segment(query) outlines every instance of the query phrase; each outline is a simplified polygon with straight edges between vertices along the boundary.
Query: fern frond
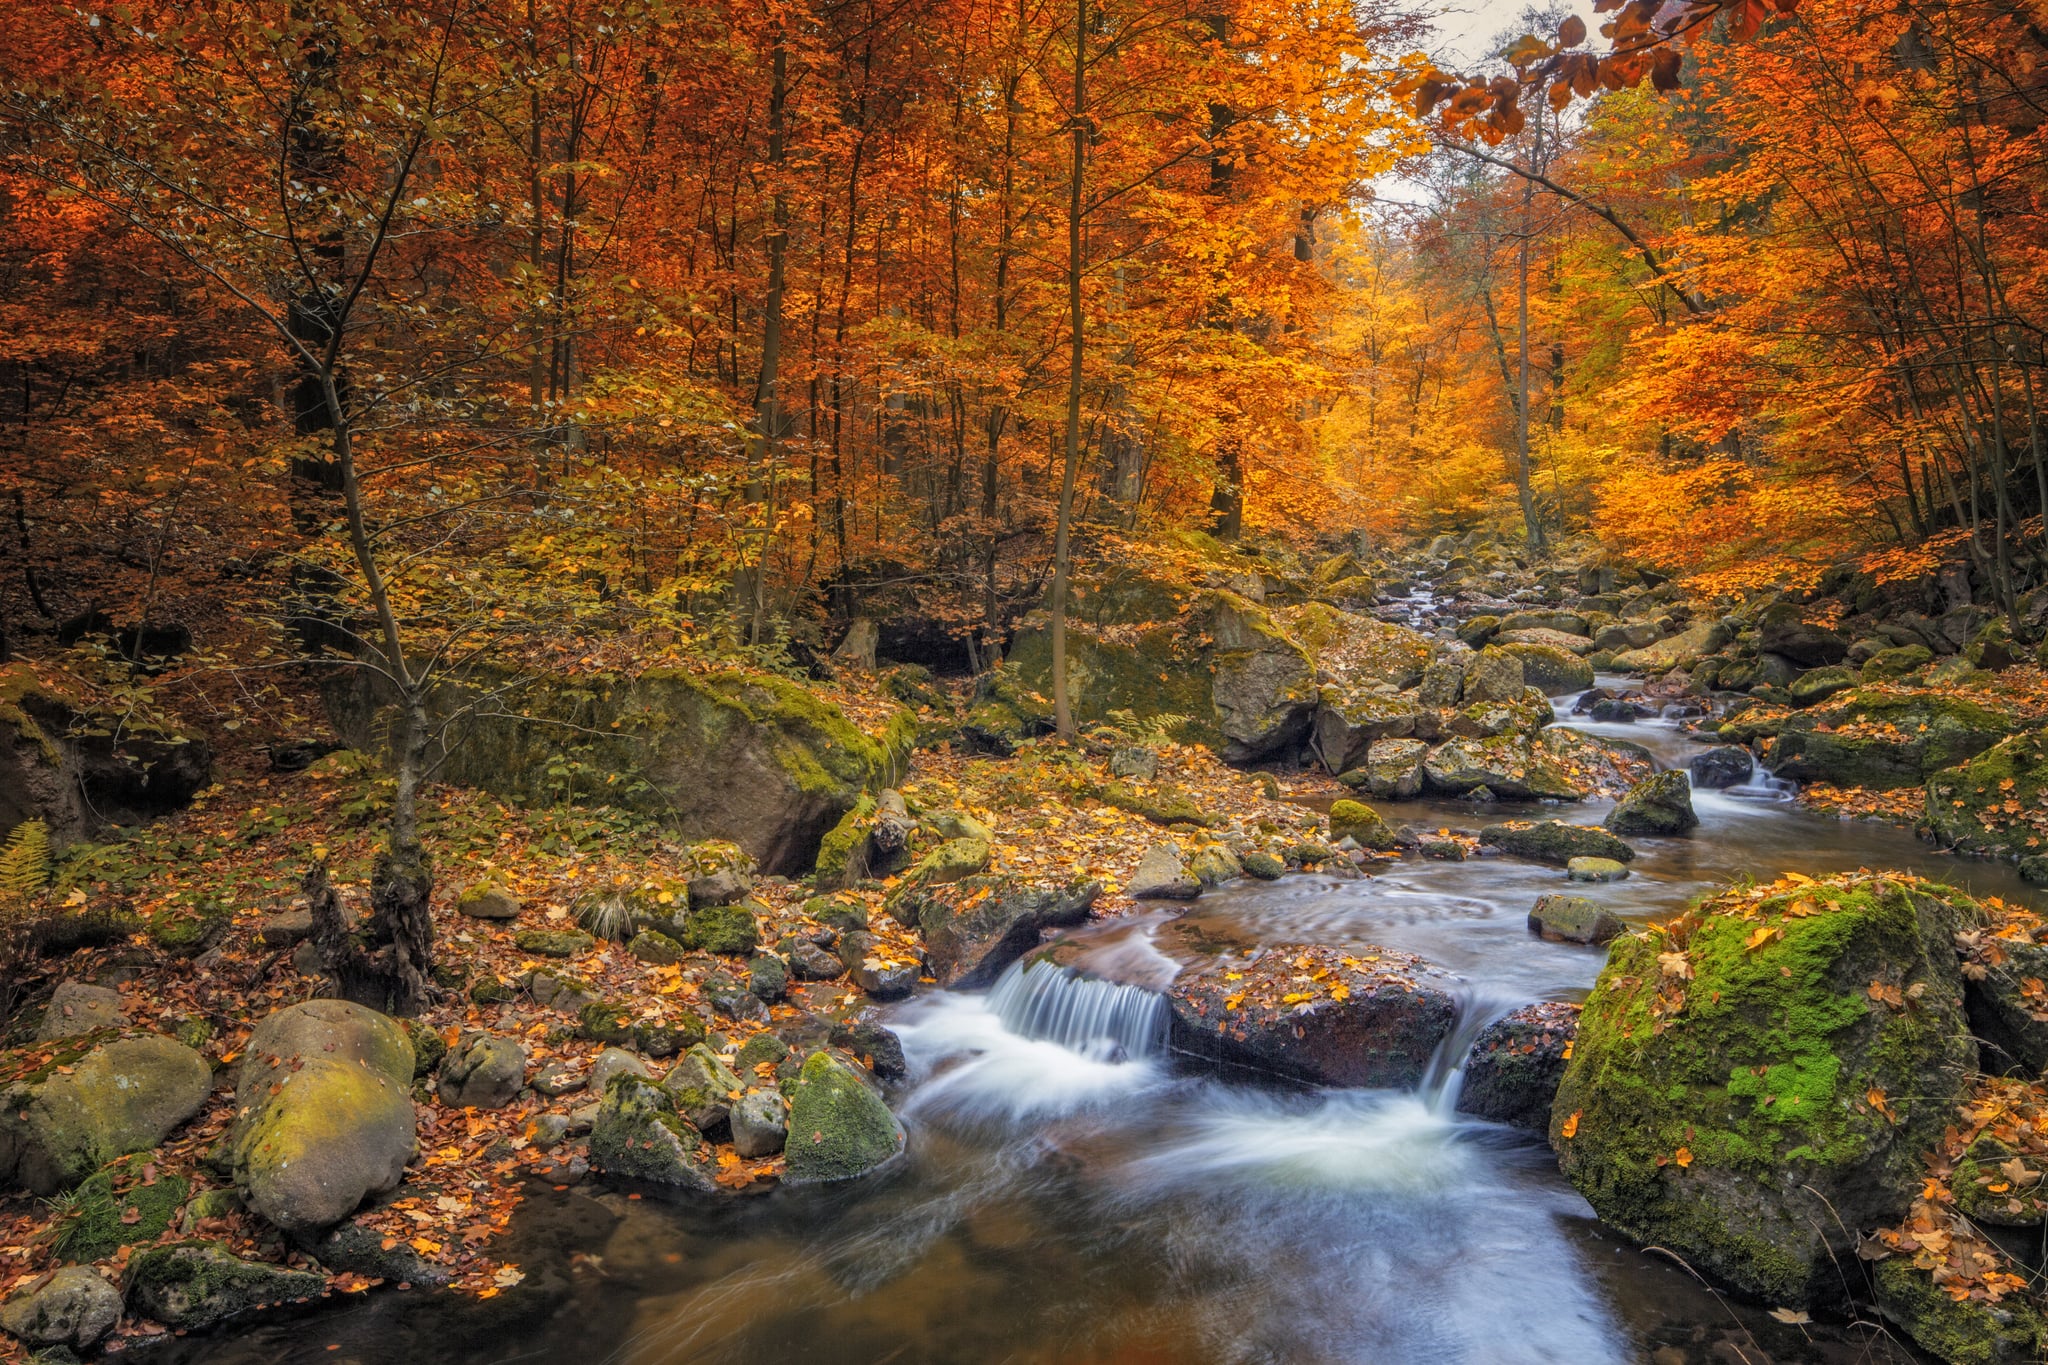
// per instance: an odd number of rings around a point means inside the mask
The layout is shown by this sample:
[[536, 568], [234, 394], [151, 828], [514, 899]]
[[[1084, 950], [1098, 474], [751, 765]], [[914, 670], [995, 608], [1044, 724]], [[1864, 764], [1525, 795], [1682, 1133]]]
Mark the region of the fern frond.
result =
[[0, 849], [0, 891], [25, 899], [39, 892], [49, 882], [52, 872], [51, 849], [47, 824], [41, 820], [30, 820], [16, 826]]

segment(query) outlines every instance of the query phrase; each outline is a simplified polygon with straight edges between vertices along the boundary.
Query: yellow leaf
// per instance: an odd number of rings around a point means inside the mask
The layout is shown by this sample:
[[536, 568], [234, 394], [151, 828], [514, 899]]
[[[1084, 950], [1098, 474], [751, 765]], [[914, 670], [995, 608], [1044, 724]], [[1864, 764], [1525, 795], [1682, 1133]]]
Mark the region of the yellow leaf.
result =
[[1566, 1139], [1574, 1138], [1578, 1130], [1581, 1118], [1582, 1111], [1574, 1111], [1565, 1121], [1561, 1128], [1561, 1136]]
[[1745, 949], [1752, 951], [1774, 939], [1782, 936], [1781, 927], [1774, 925], [1763, 925], [1751, 932], [1745, 939]]
[[1689, 1167], [1693, 1160], [1693, 1155], [1688, 1147], [1682, 1146], [1677, 1149], [1673, 1159], [1676, 1164], [1682, 1168]]

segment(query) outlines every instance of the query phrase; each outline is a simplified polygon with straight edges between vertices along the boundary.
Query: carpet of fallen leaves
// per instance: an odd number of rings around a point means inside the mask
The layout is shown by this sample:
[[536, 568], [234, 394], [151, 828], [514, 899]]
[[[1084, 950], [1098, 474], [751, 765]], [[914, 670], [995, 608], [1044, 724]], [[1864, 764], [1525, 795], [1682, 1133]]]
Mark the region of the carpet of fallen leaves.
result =
[[1823, 783], [1813, 783], [1800, 788], [1796, 796], [1799, 805], [1819, 813], [1836, 815], [1841, 818], [1905, 824], [1911, 824], [1921, 819], [1926, 799], [1920, 787], [1911, 787], [1888, 790], [1838, 787]]

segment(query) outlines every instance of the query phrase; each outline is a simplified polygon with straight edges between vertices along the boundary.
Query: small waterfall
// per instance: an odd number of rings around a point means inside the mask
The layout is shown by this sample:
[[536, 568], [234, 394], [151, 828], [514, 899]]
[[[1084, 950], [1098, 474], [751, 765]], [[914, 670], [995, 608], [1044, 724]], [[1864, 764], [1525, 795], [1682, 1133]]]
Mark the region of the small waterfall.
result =
[[1021, 1037], [1053, 1042], [1094, 1060], [1136, 1060], [1164, 1054], [1167, 1038], [1168, 1011], [1165, 996], [1139, 986], [1101, 981], [1043, 961], [1009, 968], [991, 992], [987, 1004], [1007, 1030]]
[[1458, 1012], [1452, 1027], [1440, 1043], [1418, 1089], [1418, 1096], [1432, 1113], [1445, 1118], [1454, 1114], [1473, 1047], [1486, 1028], [1526, 1001], [1503, 997], [1466, 995], [1458, 1001]]

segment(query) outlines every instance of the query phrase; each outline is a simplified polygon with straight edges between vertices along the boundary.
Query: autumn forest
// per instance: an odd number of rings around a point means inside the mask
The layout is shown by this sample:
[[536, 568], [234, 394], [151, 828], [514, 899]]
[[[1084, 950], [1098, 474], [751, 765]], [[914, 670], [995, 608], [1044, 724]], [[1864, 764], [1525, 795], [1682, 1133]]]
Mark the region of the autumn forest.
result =
[[504, 1360], [541, 1348], [621, 1360], [1029, 1362], [2033, 1362], [2048, 1344], [2048, 7], [2038, 0], [1603, 0], [1470, 10], [1419, 0], [12, 0], [0, 14], [0, 1358]]

